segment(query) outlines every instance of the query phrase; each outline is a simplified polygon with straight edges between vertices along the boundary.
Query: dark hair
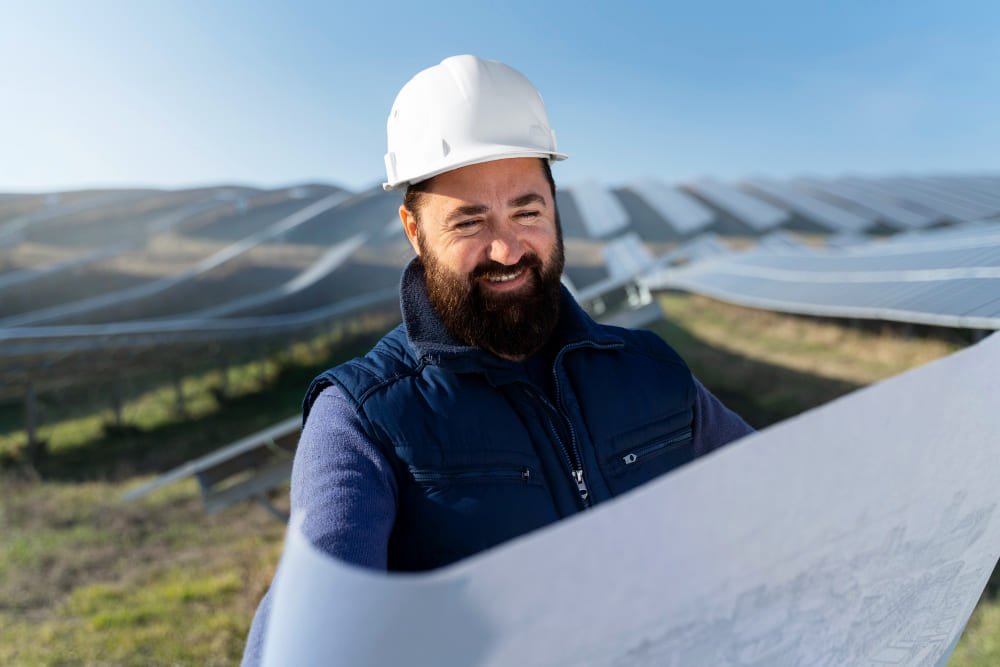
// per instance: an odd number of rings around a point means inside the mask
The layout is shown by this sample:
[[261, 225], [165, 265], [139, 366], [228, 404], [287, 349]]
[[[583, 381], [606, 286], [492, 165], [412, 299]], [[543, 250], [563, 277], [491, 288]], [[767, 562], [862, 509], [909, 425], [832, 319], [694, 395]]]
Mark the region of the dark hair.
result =
[[[404, 195], [403, 202], [404, 207], [419, 219], [418, 210], [420, 194], [429, 190], [434, 177], [432, 177], [415, 184], [408, 185]], [[540, 158], [545, 176], [550, 188], [554, 203], [555, 205], [555, 194], [556, 188], [548, 158]]]

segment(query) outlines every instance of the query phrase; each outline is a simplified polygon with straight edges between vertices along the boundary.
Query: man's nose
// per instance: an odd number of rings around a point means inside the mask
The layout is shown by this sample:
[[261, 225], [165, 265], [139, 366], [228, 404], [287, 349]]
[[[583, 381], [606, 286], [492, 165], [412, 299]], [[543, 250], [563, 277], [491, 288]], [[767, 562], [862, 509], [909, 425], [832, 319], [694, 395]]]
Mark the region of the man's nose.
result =
[[524, 253], [524, 247], [521, 241], [513, 230], [507, 229], [502, 229], [496, 231], [489, 247], [489, 259], [509, 266], [515, 264], [520, 260]]

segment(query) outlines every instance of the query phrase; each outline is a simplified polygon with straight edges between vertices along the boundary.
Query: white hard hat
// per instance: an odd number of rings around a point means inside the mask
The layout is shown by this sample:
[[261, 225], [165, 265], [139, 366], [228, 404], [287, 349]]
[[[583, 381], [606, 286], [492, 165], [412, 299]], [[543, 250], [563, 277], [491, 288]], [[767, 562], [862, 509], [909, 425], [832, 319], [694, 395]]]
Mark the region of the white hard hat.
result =
[[471, 55], [448, 57], [437, 65], [419, 72], [398, 93], [387, 121], [388, 151], [385, 156], [387, 182], [382, 185], [385, 190], [401, 189], [441, 173], [464, 166], [503, 158], [524, 157], [545, 157], [551, 161], [566, 159], [566, 154], [557, 152], [555, 133], [550, 127], [541, 95], [523, 74], [500, 62], [481, 59]]

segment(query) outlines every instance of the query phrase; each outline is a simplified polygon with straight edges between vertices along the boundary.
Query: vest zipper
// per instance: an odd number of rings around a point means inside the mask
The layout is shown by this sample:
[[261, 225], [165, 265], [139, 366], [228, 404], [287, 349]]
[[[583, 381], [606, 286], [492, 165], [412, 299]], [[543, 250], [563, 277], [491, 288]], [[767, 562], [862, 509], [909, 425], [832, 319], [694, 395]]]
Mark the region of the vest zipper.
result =
[[577, 488], [581, 499], [586, 507], [590, 507], [589, 493], [583, 475], [582, 468], [578, 466], [572, 452], [565, 444], [554, 424], [549, 413], [551, 412], [559, 415], [568, 426], [568, 422], [546, 397], [534, 389], [533, 385], [525, 383], [527, 394], [542, 404], [545, 409], [545, 421], [552, 436], [558, 445], [568, 466], [571, 478]]
[[535, 391], [533, 385], [525, 383], [530, 389], [528, 393], [537, 399], [552, 412], [559, 416], [567, 428], [570, 438], [570, 447], [567, 448], [554, 426], [550, 417], [546, 414], [546, 419], [553, 436], [559, 445], [569, 467], [572, 480], [585, 507], [589, 509], [592, 505], [584, 474], [582, 458], [580, 454], [575, 431], [572, 424], [563, 411], [562, 394], [557, 369], [564, 354], [573, 349], [585, 347], [601, 349], [615, 349], [623, 346], [619, 344], [600, 344], [587, 341], [582, 341], [564, 347], [558, 352], [552, 366], [552, 370], [558, 407], [552, 405], [545, 396]]
[[571, 421], [565, 415], [561, 388], [557, 369], [565, 353], [571, 350], [584, 347], [603, 349], [613, 349], [620, 348], [621, 344], [601, 344], [588, 341], [582, 341], [562, 347], [557, 354], [553, 362], [552, 369], [553, 379], [558, 407], [557, 413], [562, 417], [567, 426], [570, 435], [572, 476], [586, 507], [592, 506], [584, 476], [583, 461], [579, 451], [576, 434]]
[[652, 443], [638, 448], [621, 457], [625, 465], [632, 465], [648, 455], [658, 451], [669, 446], [690, 438], [692, 434], [692, 428], [687, 428], [679, 434], [666, 440]]

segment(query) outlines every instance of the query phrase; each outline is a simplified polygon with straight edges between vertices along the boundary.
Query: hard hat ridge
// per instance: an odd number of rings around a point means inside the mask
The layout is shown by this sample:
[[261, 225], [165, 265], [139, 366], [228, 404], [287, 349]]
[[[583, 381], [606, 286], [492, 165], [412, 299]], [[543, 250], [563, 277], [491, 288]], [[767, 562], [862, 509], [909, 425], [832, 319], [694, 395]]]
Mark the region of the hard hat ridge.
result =
[[386, 190], [399, 189], [462, 166], [511, 157], [545, 157], [551, 161], [566, 159], [566, 155], [557, 151], [555, 133], [550, 127], [541, 95], [522, 73], [500, 62], [481, 59], [470, 54], [446, 58], [439, 64], [417, 73], [398, 93], [387, 121]]

